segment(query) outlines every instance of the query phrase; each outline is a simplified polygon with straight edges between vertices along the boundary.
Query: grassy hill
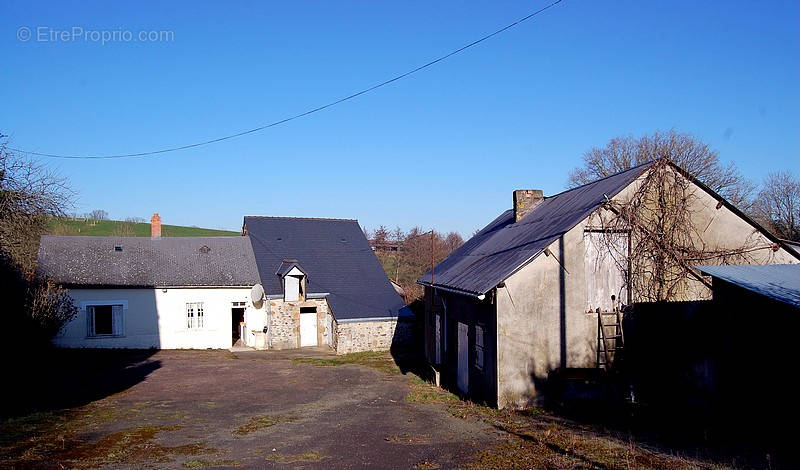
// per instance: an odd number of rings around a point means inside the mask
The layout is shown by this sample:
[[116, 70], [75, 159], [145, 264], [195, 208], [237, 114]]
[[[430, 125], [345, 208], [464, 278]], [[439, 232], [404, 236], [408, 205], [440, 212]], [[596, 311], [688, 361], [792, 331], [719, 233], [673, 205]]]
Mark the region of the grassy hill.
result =
[[[121, 221], [62, 218], [54, 218], [49, 221], [49, 234], [56, 235], [112, 236], [126, 236], [149, 237], [151, 233], [149, 223], [142, 223]], [[227, 236], [239, 236], [241, 232], [184, 226], [168, 225], [162, 225], [162, 236], [169, 237]]]

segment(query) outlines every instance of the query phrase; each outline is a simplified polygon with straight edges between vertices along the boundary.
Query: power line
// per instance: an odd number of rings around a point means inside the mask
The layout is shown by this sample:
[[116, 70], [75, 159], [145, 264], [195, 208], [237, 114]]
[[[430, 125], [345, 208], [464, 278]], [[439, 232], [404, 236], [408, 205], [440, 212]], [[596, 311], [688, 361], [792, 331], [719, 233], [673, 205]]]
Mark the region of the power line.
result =
[[28, 151], [21, 149], [9, 148], [9, 150], [43, 157], [63, 159], [114, 159], [153, 156], [207, 145], [239, 137], [257, 132], [295, 120], [340, 104], [400, 80], [434, 65], [462, 52], [512, 28], [530, 19], [562, 2], [562, 0], [556, 0], [518, 20], [453, 51], [404, 73], [357, 92], [315, 108], [306, 111], [259, 127], [228, 135], [195, 143], [145, 152], [107, 155], [70, 155], [43, 153]]

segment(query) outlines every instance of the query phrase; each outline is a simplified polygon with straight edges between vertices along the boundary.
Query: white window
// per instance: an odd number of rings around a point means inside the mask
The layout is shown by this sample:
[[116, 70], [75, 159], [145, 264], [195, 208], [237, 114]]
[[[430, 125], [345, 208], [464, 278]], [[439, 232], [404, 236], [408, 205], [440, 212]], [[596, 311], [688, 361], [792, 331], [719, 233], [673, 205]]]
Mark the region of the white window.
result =
[[87, 320], [87, 336], [93, 337], [116, 336], [123, 336], [123, 305], [119, 304], [112, 304], [104, 305], [98, 304], [96, 305], [90, 305], [86, 306]]
[[194, 329], [203, 328], [204, 324], [204, 307], [202, 302], [195, 303], [186, 303], [187, 321], [187, 329]]
[[483, 325], [476, 325], [475, 330], [475, 365], [478, 370], [483, 370], [484, 366], [484, 329]]

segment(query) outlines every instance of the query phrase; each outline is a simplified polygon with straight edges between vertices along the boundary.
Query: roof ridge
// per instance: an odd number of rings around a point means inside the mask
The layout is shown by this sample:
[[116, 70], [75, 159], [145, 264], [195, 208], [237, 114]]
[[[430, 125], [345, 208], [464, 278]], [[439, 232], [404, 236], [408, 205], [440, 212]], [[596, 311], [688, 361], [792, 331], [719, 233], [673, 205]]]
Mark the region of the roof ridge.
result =
[[295, 220], [318, 220], [341, 221], [350, 221], [357, 222], [359, 219], [343, 218], [338, 218], [316, 217], [302, 217], [280, 216], [257, 216], [251, 215], [249, 216], [244, 216], [245, 219], [249, 218], [270, 219]]
[[42, 235], [42, 238], [75, 239], [116, 240], [196, 240], [219, 239], [236, 239], [247, 238], [240, 235], [236, 235], [200, 236], [170, 236], [154, 238], [147, 236], [120, 236], [108, 235], [104, 236], [84, 235], [54, 235], [48, 234], [46, 235]]
[[606, 176], [586, 183], [580, 185], [572, 188], [567, 189], [553, 195], [543, 197], [546, 199], [555, 197], [582, 188], [619, 175], [626, 172], [631, 171], [638, 168], [651, 165], [655, 161], [650, 159], [650, 161], [637, 165], [633, 166], [629, 168]]

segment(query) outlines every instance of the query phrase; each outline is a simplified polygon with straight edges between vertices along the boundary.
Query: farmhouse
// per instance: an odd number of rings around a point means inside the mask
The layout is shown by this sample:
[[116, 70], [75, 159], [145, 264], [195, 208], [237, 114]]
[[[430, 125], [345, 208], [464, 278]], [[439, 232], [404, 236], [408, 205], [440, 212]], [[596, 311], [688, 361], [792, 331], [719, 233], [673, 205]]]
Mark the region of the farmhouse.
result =
[[[645, 164], [550, 197], [537, 190], [514, 191], [513, 208], [504, 212], [417, 282], [425, 286], [425, 320], [426, 356], [446, 384], [475, 399], [500, 407], [529, 405], [540, 400], [550, 372], [587, 368], [606, 368], [623, 345], [622, 305], [647, 300], [694, 300], [710, 298], [709, 282], [666, 247], [662, 256], [652, 249], [633, 262], [632, 247], [662, 237], [667, 228], [630, 216], [630, 203], [635, 202], [637, 207], [650, 207], [660, 201], [642, 196], [656, 172], [665, 178], [659, 185], [670, 183], [682, 188], [676, 200], [689, 205], [674, 216], [690, 225], [676, 236], [714, 256], [705, 260], [709, 265], [744, 260], [749, 264], [798, 263], [798, 255], [711, 190], [665, 160]], [[648, 292], [647, 278], [656, 262], [678, 266], [681, 279]], [[651, 298], [666, 292], [669, 298]]]
[[68, 288], [79, 313], [54, 340], [57, 346], [100, 348], [229, 348], [235, 345], [260, 349], [279, 349], [326, 345], [339, 353], [387, 349], [411, 335], [410, 311], [392, 288], [356, 220], [246, 217], [242, 237], [161, 237], [160, 218], [156, 213], [151, 222], [151, 238], [117, 237], [47, 236], [41, 238], [37, 269], [43, 275]]

